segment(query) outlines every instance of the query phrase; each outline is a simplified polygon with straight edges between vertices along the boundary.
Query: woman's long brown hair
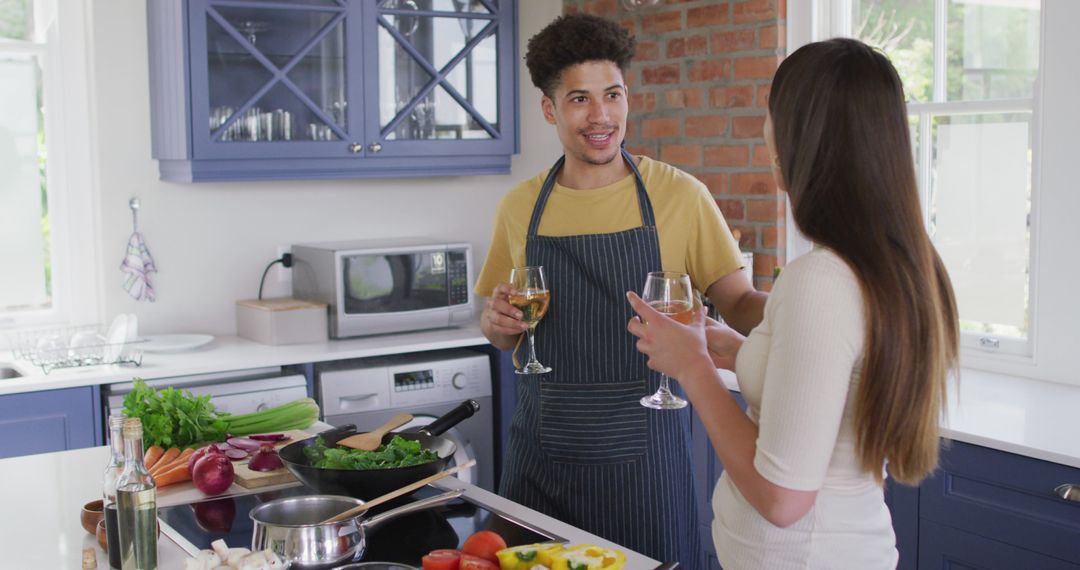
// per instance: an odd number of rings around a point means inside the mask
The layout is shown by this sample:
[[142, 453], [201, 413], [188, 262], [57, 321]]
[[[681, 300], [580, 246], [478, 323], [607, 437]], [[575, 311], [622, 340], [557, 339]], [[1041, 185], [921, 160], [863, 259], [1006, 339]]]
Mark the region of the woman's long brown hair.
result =
[[863, 291], [866, 320], [864, 362], [855, 402], [855, 427], [861, 466], [879, 478], [886, 460], [893, 479], [915, 485], [936, 467], [938, 458], [938, 428], [945, 405], [947, 375], [956, 369], [958, 353], [958, 315], [950, 280], [925, 228], [920, 205], [902, 84], [897, 72], [885, 56], [857, 40], [835, 39], [803, 46], [785, 59], [774, 76], [768, 106], [771, 115], [782, 179], [791, 200], [794, 219], [807, 238], [836, 252], [854, 270]]

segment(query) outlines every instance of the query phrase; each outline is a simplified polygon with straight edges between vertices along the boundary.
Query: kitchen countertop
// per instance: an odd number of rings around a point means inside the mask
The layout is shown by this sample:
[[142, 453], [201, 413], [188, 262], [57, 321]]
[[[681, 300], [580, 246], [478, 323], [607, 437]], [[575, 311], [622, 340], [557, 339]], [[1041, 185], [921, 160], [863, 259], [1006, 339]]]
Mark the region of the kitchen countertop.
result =
[[[26, 569], [81, 568], [82, 549], [94, 548], [99, 569], [108, 569], [108, 558], [92, 536], [85, 532], [79, 521], [79, 512], [83, 504], [101, 496], [102, 474], [107, 463], [109, 450], [105, 446], [5, 459], [0, 460], [0, 502], [5, 514], [0, 521], [0, 567]], [[444, 488], [465, 488], [467, 497], [481, 504], [563, 537], [574, 543], [588, 543], [617, 548], [614, 544], [454, 478], [439, 483]], [[159, 539], [159, 569], [180, 570], [188, 555], [163, 533]], [[204, 496], [185, 483], [186, 487], [176, 493], [164, 488], [159, 494], [158, 507], [189, 503]], [[632, 570], [656, 568], [659, 562], [620, 547], [627, 555], [627, 568]]]
[[[296, 345], [269, 346], [238, 337], [219, 337], [207, 346], [189, 352], [144, 354], [142, 367], [101, 366], [58, 370], [46, 375], [24, 362], [15, 363], [25, 377], [0, 380], [0, 396], [25, 392], [125, 382], [136, 376], [148, 379], [385, 355], [488, 344], [477, 323], [460, 327]], [[949, 412], [942, 424], [942, 436], [1008, 452], [1080, 468], [1080, 439], [1074, 437], [1080, 430], [1080, 386], [1055, 383], [964, 369], [959, 383], [951, 382], [948, 399]], [[733, 373], [722, 371], [724, 382], [731, 390], [739, 391]], [[0, 363], [9, 354], [0, 353]]]
[[146, 379], [162, 378], [272, 366], [300, 364], [490, 344], [481, 332], [477, 322], [464, 326], [415, 332], [326, 341], [315, 343], [271, 346], [234, 336], [217, 337], [209, 344], [194, 350], [171, 353], [144, 353], [141, 366], [119, 365], [58, 369], [45, 374], [28, 362], [11, 360], [11, 352], [0, 352], [0, 362], [12, 362], [24, 376], [0, 380], [0, 396], [25, 392], [129, 382], [136, 376]]
[[[948, 411], [941, 424], [942, 437], [1073, 467], [1080, 468], [1080, 421], [1080, 386], [1062, 384], [998, 374], [972, 369], [961, 369], [959, 383], [950, 379], [947, 399]], [[734, 373], [721, 369], [721, 376], [728, 390], [739, 391]]]

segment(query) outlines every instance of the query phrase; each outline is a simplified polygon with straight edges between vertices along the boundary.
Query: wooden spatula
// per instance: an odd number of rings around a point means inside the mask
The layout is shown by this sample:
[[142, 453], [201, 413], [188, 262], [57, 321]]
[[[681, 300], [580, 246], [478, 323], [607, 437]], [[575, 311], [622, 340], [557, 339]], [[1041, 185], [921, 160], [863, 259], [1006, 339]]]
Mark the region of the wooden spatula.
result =
[[371, 451], [375, 450], [380, 446], [384, 435], [388, 432], [407, 423], [413, 419], [413, 415], [406, 413], [402, 413], [392, 417], [380, 427], [368, 433], [355, 434], [339, 440], [337, 444], [343, 446], [359, 450]]
[[470, 459], [463, 464], [447, 469], [383, 495], [356, 507], [350, 509], [323, 521], [319, 524], [331, 523], [343, 521], [356, 516], [371, 508], [416, 490], [426, 485], [448, 476], [453, 475], [476, 464], [475, 459]]

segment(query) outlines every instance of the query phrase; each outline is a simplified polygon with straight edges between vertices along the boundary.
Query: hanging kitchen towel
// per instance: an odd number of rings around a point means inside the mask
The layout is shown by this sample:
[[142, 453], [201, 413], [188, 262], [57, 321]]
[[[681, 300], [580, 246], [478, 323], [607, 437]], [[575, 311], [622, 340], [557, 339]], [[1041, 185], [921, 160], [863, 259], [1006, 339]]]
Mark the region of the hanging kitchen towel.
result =
[[146, 300], [153, 302], [157, 299], [150, 279], [150, 274], [157, 271], [156, 267], [141, 232], [135, 231], [129, 239], [125, 256], [120, 267], [123, 274], [123, 287], [135, 300]]

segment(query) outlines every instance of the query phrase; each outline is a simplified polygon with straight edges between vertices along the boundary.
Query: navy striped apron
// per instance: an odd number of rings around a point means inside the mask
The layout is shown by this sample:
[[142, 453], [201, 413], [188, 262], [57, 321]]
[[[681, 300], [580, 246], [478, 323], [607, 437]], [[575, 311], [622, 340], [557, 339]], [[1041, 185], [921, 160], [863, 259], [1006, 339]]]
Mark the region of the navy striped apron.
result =
[[654, 213], [642, 179], [630, 154], [622, 152], [635, 177], [643, 227], [613, 233], [554, 237], [537, 235], [540, 219], [565, 158], [557, 160], [544, 183], [534, 207], [526, 241], [526, 264], [544, 266], [551, 297], [550, 309], [537, 328], [536, 348], [539, 361], [553, 368], [551, 373], [519, 377], [517, 410], [512, 421], [508, 455], [499, 489], [503, 496], [656, 559], [680, 562], [689, 569], [703, 568], [690, 451], [690, 413], [687, 409], [658, 411], [643, 407], [638, 400], [658, 389], [659, 375], [649, 371], [626, 326], [633, 313], [624, 292], [640, 291], [648, 272], [661, 270], [661, 256]]

